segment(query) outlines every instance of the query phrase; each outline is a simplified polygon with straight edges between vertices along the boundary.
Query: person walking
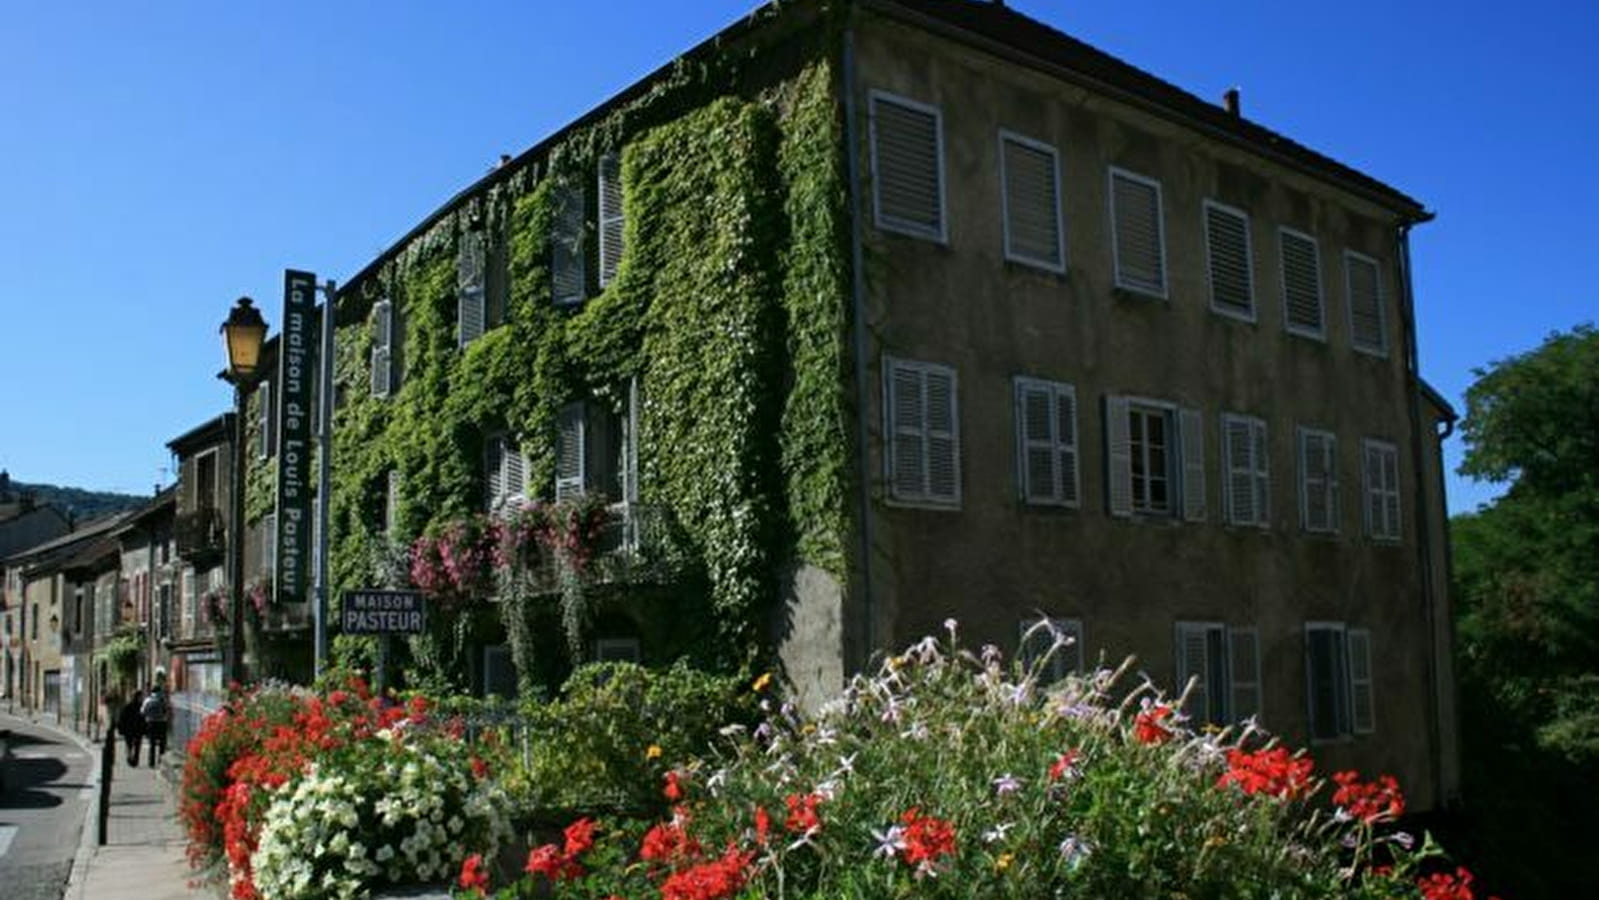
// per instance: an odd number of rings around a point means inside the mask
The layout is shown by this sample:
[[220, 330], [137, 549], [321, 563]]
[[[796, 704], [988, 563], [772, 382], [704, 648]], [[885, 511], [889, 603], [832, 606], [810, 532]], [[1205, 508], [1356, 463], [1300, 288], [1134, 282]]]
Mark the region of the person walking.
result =
[[141, 711], [145, 727], [145, 734], [149, 747], [149, 765], [153, 768], [166, 749], [167, 734], [171, 711], [164, 687], [158, 682], [142, 702]]
[[145, 722], [142, 711], [143, 693], [136, 689], [128, 701], [121, 707], [117, 719], [116, 726], [126, 745], [129, 766], [137, 767], [141, 743], [145, 733]]

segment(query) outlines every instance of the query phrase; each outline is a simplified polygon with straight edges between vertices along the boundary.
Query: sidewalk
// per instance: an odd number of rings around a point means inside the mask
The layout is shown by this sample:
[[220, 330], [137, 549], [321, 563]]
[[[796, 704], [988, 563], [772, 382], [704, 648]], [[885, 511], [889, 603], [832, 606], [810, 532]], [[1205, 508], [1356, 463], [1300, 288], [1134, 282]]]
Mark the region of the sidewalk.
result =
[[[111, 791], [106, 845], [98, 845], [95, 812], [85, 821], [83, 841], [64, 900], [213, 900], [218, 895], [208, 887], [189, 887], [195, 876], [185, 861], [183, 835], [176, 817], [174, 792], [163, 774], [144, 765], [149, 753], [145, 748], [139, 768], [129, 768], [119, 743]], [[175, 758], [170, 747], [167, 756], [168, 765]]]

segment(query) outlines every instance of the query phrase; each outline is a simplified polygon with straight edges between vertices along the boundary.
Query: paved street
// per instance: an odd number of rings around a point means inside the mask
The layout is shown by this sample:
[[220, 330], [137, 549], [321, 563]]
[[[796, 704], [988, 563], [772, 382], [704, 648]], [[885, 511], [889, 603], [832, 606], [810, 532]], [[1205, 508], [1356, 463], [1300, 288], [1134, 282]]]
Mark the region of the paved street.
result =
[[0, 894], [9, 900], [60, 900], [66, 887], [93, 792], [93, 757], [76, 741], [61, 731], [21, 718], [0, 714], [0, 730], [10, 730], [10, 759], [5, 763], [4, 792], [0, 794]]

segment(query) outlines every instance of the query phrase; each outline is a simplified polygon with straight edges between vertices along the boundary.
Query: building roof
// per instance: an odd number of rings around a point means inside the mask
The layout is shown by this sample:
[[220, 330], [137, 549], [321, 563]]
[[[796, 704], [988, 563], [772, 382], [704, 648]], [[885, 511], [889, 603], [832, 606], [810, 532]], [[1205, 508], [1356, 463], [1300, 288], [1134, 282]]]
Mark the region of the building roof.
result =
[[225, 412], [205, 422], [174, 438], [167, 443], [169, 450], [181, 457], [191, 455], [195, 452], [228, 442], [232, 429], [233, 412]]
[[1453, 423], [1459, 419], [1459, 414], [1448, 400], [1435, 388], [1425, 380], [1420, 380], [1421, 389], [1423, 398], [1433, 405], [1441, 420]]
[[143, 506], [135, 510], [116, 530], [116, 535], [122, 535], [148, 524], [164, 514], [170, 515], [176, 511], [177, 484], [159, 490], [154, 497]]
[[[1260, 125], [1206, 101], [1166, 81], [993, 0], [855, 0], [861, 7], [891, 16], [1073, 80], [1186, 123], [1216, 137], [1343, 186], [1419, 224], [1434, 217], [1419, 202], [1396, 189]], [[646, 93], [683, 63], [716, 52], [758, 30], [776, 29], [802, 15], [814, 15], [821, 0], [773, 0], [662, 66], [460, 191], [352, 276], [344, 286], [359, 285], [416, 238], [471, 199], [530, 164], [575, 130], [600, 121], [614, 110]]]
[[14, 553], [0, 561], [3, 565], [46, 565], [60, 561], [75, 552], [83, 542], [111, 533], [134, 515], [136, 511], [125, 511], [100, 517], [85, 524], [76, 530]]

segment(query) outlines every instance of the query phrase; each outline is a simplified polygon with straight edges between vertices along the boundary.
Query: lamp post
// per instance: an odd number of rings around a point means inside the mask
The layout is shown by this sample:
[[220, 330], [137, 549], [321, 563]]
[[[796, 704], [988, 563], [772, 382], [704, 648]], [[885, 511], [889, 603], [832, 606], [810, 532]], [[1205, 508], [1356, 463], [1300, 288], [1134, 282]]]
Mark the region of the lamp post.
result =
[[244, 606], [244, 512], [246, 451], [244, 446], [246, 405], [247, 397], [260, 379], [260, 358], [267, 325], [249, 297], [240, 297], [221, 328], [227, 355], [227, 368], [219, 376], [234, 386], [235, 414], [231, 438], [233, 451], [228, 542], [230, 596], [229, 613], [228, 676], [231, 681], [243, 684], [247, 679], [244, 657], [243, 616]]

